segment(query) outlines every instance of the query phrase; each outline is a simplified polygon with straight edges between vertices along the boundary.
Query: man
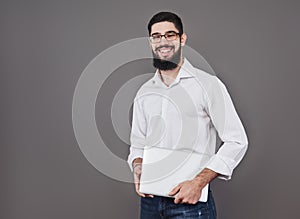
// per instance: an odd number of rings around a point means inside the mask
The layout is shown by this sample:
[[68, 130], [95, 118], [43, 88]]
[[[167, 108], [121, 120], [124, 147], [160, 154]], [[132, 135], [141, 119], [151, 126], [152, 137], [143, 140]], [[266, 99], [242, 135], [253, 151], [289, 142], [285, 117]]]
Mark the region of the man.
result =
[[[183, 26], [181, 20], [176, 14], [169, 12], [160, 12], [152, 17], [148, 24], [148, 28], [153, 56], [153, 64], [157, 69], [154, 77], [145, 83], [138, 92], [134, 103], [130, 153], [128, 157], [128, 162], [134, 173], [135, 187], [137, 193], [141, 198], [141, 210], [140, 215], [142, 219], [171, 218], [216, 218], [215, 204], [210, 189], [207, 202], [200, 202], [201, 191], [208, 184], [217, 177], [227, 180], [231, 178], [232, 172], [241, 160], [246, 152], [248, 143], [246, 134], [228, 93], [223, 83], [216, 77], [208, 74], [192, 66], [182, 54], [182, 46], [186, 44], [187, 36], [183, 31]], [[150, 144], [149, 138], [156, 132], [163, 132], [162, 137], [152, 145], [163, 148], [173, 148], [178, 142], [180, 134], [178, 127], [182, 125], [174, 107], [165, 100], [165, 96], [177, 92], [180, 86], [184, 91], [179, 96], [185, 92], [195, 105], [196, 114], [188, 111], [181, 112], [186, 118], [191, 117], [199, 129], [199, 137], [191, 134], [190, 138], [196, 138], [193, 148], [194, 152], [209, 154], [209, 160], [204, 168], [192, 179], [181, 182], [170, 191], [168, 195], [176, 198], [165, 197], [141, 193], [139, 190], [142, 168], [144, 147]], [[153, 124], [153, 120], [158, 114], [164, 122], [164, 129], [159, 128], [158, 122]], [[216, 153], [216, 132], [223, 143]]]

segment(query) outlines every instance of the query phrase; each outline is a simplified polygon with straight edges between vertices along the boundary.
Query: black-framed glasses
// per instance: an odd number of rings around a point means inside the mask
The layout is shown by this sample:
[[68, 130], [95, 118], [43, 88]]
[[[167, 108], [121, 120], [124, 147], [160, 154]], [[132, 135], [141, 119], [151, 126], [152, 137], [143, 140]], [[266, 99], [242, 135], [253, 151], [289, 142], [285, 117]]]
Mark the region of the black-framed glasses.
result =
[[163, 37], [168, 41], [173, 41], [177, 39], [177, 38], [180, 34], [174, 31], [170, 31], [166, 32], [164, 35], [157, 33], [155, 33], [150, 36], [150, 39], [151, 43], [157, 43], [161, 42], [162, 37]]

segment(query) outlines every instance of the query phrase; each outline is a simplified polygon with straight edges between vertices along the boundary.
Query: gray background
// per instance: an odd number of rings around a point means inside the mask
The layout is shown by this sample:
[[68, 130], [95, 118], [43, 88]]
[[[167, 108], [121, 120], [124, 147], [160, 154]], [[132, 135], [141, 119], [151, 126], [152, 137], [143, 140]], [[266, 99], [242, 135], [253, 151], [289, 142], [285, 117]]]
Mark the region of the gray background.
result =
[[[298, 93], [299, 71], [300, 5], [298, 0], [268, 0], [264, 1], [252, 0], [242, 0], [160, 1], [85, 1], [23, 1], [8, 0], [0, 2], [0, 16], [1, 110], [1, 126], [0, 151], [1, 173], [0, 218], [7, 219], [70, 218], [74, 219], [85, 218], [89, 219], [104, 218], [138, 218], [138, 199], [131, 184], [115, 181], [103, 175], [90, 165], [79, 149], [72, 128], [72, 98], [77, 81], [83, 70], [93, 58], [105, 49], [119, 42], [129, 39], [146, 36], [146, 24], [152, 15], [161, 10], [171, 10], [181, 15], [188, 35], [188, 45], [202, 54], [227, 86], [247, 131], [250, 143], [247, 155], [235, 172], [232, 180], [228, 182], [217, 180], [212, 185], [218, 209], [219, 219], [279, 218], [296, 218], [298, 214], [300, 177], [297, 168], [300, 164], [299, 153], [298, 128], [300, 107]], [[116, 71], [107, 80], [97, 101], [96, 114], [99, 131], [111, 150], [120, 157], [127, 158], [128, 146], [120, 141], [114, 132], [109, 117], [111, 100], [119, 87], [130, 78], [153, 70], [149, 60], [126, 64]]]

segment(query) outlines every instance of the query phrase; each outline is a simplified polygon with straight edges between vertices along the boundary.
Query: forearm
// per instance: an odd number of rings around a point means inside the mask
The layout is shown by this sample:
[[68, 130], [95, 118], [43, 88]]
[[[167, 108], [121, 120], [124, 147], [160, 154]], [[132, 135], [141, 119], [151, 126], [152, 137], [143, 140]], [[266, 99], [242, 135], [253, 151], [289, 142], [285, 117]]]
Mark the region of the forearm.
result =
[[210, 169], [206, 168], [204, 169], [198, 174], [197, 174], [193, 180], [197, 181], [201, 187], [204, 187], [205, 186], [218, 176], [219, 174]]

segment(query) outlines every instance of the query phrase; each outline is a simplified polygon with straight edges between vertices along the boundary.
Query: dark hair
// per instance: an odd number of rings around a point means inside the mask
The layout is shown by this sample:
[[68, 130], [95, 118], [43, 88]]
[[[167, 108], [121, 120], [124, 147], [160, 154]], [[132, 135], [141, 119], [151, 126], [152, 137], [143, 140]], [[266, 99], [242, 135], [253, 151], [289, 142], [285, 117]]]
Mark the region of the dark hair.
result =
[[150, 19], [150, 20], [148, 24], [148, 28], [149, 36], [151, 32], [151, 28], [153, 24], [166, 21], [171, 22], [172, 22], [177, 29], [178, 29], [180, 36], [183, 34], [183, 25], [180, 17], [177, 15], [171, 12], [160, 12], [156, 14]]

